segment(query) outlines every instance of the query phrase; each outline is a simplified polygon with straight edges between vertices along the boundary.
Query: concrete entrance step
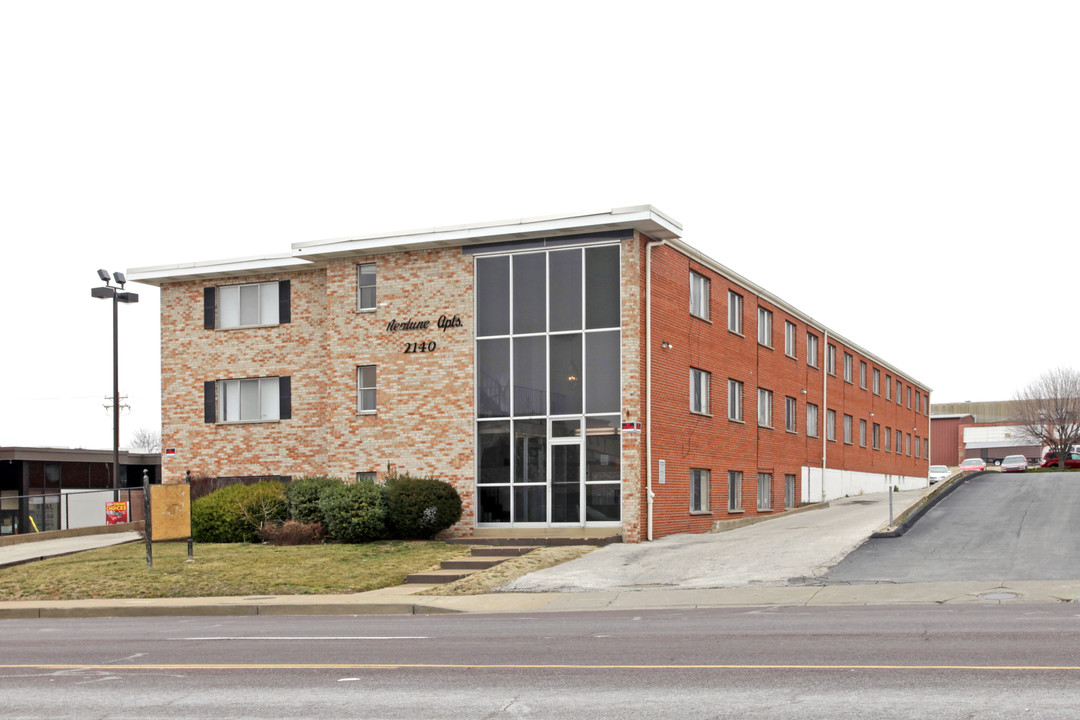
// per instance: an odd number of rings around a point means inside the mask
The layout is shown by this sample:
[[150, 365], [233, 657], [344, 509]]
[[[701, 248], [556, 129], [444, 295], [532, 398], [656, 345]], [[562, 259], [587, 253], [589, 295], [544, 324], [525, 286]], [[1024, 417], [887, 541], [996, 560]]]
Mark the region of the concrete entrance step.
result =
[[602, 546], [608, 544], [623, 542], [620, 534], [588, 534], [579, 532], [575, 534], [533, 534], [525, 532], [516, 535], [512, 535], [495, 534], [482, 533], [476, 530], [472, 536], [448, 539], [446, 543], [457, 545], [482, 545], [505, 548], [519, 546], [553, 546], [586, 545]]
[[406, 579], [406, 584], [444, 584], [461, 579], [475, 572], [495, 566], [510, 559], [526, 554], [536, 547], [488, 547], [474, 548], [470, 551], [473, 557], [469, 558], [442, 561], [440, 569], [426, 572], [409, 574]]

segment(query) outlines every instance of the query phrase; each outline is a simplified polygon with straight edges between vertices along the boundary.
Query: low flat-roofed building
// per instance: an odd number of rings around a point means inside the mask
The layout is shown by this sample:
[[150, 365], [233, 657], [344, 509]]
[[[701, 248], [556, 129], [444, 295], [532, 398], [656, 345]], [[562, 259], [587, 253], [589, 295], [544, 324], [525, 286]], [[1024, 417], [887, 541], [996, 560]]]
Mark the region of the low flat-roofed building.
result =
[[161, 288], [163, 481], [182, 482], [186, 472], [229, 477], [331, 475], [352, 480], [379, 480], [392, 471], [440, 477], [458, 487], [466, 511], [451, 534], [498, 531], [521, 535], [561, 531], [617, 534], [630, 541], [711, 529], [717, 521], [780, 512], [808, 502], [927, 483], [930, 388], [684, 242], [681, 225], [649, 205], [596, 212], [299, 243], [286, 255], [135, 269], [127, 277]]

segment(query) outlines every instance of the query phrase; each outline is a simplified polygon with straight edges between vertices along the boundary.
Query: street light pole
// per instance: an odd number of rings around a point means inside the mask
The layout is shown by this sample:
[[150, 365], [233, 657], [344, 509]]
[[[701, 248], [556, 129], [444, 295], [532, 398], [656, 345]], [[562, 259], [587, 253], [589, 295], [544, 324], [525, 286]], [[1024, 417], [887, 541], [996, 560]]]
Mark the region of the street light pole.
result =
[[112, 338], [113, 360], [113, 465], [112, 478], [114, 502], [119, 501], [119, 417], [120, 413], [118, 371], [118, 303], [138, 303], [138, 294], [122, 290], [127, 280], [123, 273], [116, 272], [111, 275], [119, 287], [111, 285], [109, 272], [100, 268], [98, 272], [99, 278], [105, 282], [105, 287], [92, 287], [91, 296], [97, 298], [112, 298]]

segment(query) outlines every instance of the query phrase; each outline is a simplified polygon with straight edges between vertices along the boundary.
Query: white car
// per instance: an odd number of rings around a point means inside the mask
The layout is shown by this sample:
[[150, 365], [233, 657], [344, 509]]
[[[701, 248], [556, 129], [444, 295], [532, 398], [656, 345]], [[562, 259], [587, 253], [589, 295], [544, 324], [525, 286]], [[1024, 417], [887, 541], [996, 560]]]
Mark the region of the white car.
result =
[[930, 484], [933, 484], [940, 480], [944, 479], [950, 476], [951, 472], [948, 466], [942, 465], [931, 465], [929, 469], [929, 475], [928, 475]]

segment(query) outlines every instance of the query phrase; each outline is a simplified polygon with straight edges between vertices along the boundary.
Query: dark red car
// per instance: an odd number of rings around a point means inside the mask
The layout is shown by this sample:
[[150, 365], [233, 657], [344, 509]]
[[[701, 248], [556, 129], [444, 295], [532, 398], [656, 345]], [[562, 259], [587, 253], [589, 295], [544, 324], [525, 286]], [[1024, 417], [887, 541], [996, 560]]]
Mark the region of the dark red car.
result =
[[[1065, 456], [1065, 468], [1073, 469], [1080, 468], [1080, 453], [1070, 452]], [[1046, 468], [1051, 468], [1058, 467], [1058, 455], [1054, 452], [1048, 452], [1044, 458], [1041, 467]]]

